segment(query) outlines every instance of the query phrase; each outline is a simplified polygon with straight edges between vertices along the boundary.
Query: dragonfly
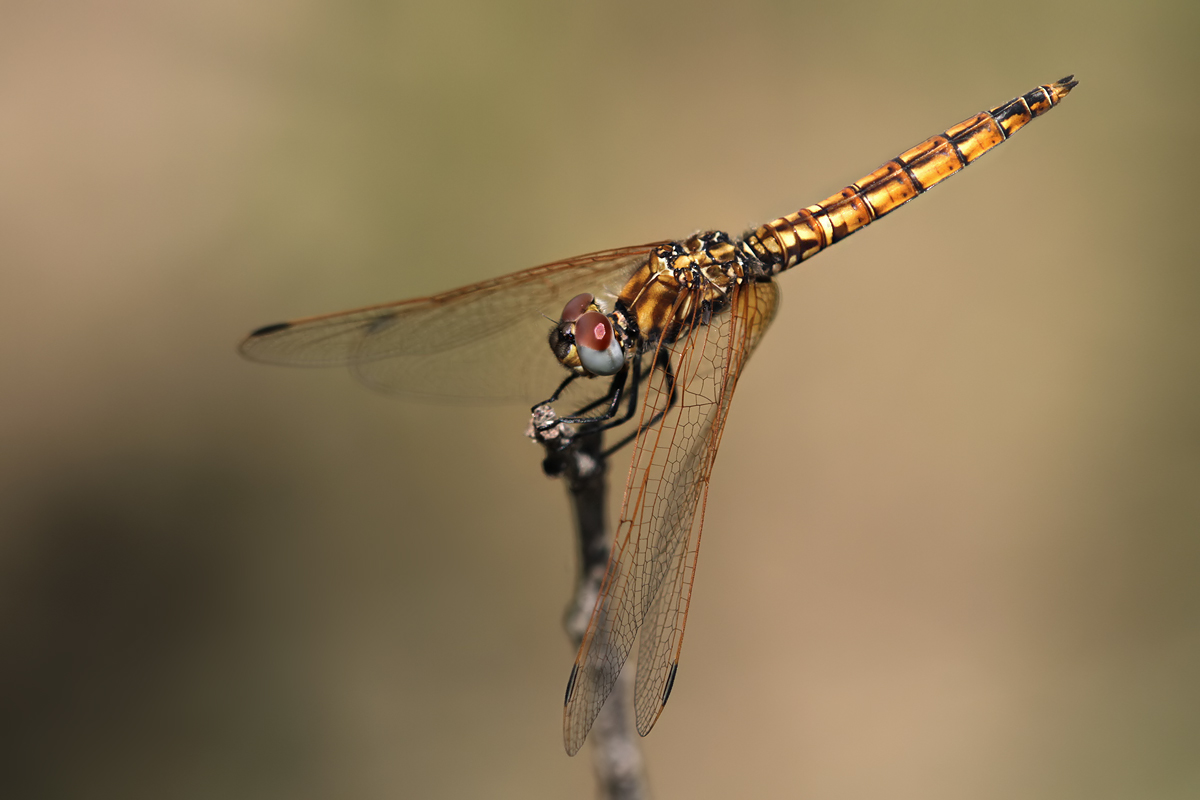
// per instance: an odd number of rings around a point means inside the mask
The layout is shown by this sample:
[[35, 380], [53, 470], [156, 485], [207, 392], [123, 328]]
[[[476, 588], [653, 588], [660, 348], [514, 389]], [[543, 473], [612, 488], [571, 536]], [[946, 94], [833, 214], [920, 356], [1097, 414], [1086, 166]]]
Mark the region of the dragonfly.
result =
[[[694, 582], [710, 478], [737, 381], [776, 313], [781, 297], [776, 277], [953, 176], [1059, 103], [1078, 83], [1069, 75], [967, 119], [909, 149], [825, 200], [764, 224], [736, 238], [720, 231], [578, 256], [434, 295], [261, 327], [243, 340], [239, 352], [252, 361], [299, 366], [346, 366], [366, 385], [384, 392], [423, 397], [495, 400], [542, 399], [532, 408], [540, 431], [634, 429], [606, 452], [635, 443], [606, 574], [567, 682], [563, 721], [564, 745], [569, 756], [579, 750], [636, 644], [635, 717], [638, 733], [646, 735], [661, 715], [675, 683]], [[561, 416], [554, 410], [570, 397], [575, 411]]]

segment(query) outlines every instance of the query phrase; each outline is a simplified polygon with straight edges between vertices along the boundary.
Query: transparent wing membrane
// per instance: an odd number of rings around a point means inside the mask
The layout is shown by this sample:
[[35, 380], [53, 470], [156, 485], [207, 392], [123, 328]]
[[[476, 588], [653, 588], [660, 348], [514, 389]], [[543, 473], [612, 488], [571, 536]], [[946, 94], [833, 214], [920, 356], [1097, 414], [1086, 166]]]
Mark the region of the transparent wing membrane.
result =
[[[644, 432], [638, 441], [626, 488], [624, 506], [600, 596], [576, 660], [564, 715], [564, 739], [568, 753], [577, 753], [641, 633], [635, 703], [638, 730], [644, 735], [653, 725], [666, 701], [668, 684], [681, 647], [703, 519], [703, 501], [732, 394], [743, 365], [772, 318], [779, 296], [774, 282], [737, 286], [729, 312], [714, 319], [711, 325], [694, 325], [686, 338], [672, 346], [672, 356], [679, 395], [675, 406], [659, 425]], [[649, 384], [641, 419], [643, 425], [670, 405], [670, 387], [660, 372]]]
[[657, 243], [596, 253], [537, 267], [437, 295], [267, 326], [251, 334], [241, 345], [242, 354], [254, 361], [293, 366], [348, 366], [366, 385], [383, 392], [427, 397], [535, 401], [543, 399], [566, 374], [542, 343], [561, 311], [564, 300], [582, 291], [618, 291], [629, 273], [645, 260]]

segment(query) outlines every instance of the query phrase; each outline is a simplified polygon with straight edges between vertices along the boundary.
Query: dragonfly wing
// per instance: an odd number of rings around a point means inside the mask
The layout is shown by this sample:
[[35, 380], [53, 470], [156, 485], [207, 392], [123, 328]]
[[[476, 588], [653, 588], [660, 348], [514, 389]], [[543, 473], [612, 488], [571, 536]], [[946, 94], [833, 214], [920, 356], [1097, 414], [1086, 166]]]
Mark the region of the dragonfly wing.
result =
[[543, 343], [558, 317], [567, 299], [587, 290], [603, 300], [605, 291], [615, 294], [658, 243], [606, 251], [548, 264], [432, 296], [266, 326], [252, 333], [240, 346], [241, 353], [252, 361], [295, 366], [350, 366], [359, 380], [382, 392], [441, 398], [453, 397], [507, 400], [544, 398], [566, 374]]
[[[746, 358], [771, 319], [778, 295], [773, 282], [737, 287], [730, 310], [709, 326], [695, 326], [687, 338], [674, 346], [674, 367], [679, 395], [675, 407], [660, 424], [639, 436], [627, 484], [622, 518], [615, 535], [608, 569], [569, 682], [564, 715], [564, 741], [569, 754], [577, 752], [615, 683], [648, 612], [653, 614], [654, 641], [644, 675], [640, 662], [635, 697], [640, 733], [648, 732], [665, 701], [672, 670], [659, 667], [659, 651], [677, 658], [686, 611], [672, 613], [683, 593], [689, 595], [696, 548], [688, 543], [699, 538], [699, 525], [693, 526], [695, 511], [706, 487], [733, 389]], [[648, 384], [641, 425], [669, 406], [671, 388], [658, 370]], [[656, 598], [669, 590], [677, 598], [664, 604]], [[647, 652], [647, 632], [643, 631], [642, 652]]]
[[709, 480], [735, 387], [744, 365], [775, 315], [781, 295], [775, 282], [753, 284], [739, 294], [721, 333], [696, 342], [691, 352], [694, 365], [681, 365], [680, 380], [682, 385], [685, 368], [702, 377], [698, 387], [690, 380], [681, 399], [682, 413], [691, 417], [677, 426], [678, 433], [687, 425], [688, 430], [667, 461], [664, 489], [657, 496], [653, 516], [645, 523], [648, 527], [648, 554], [642, 565], [643, 601], [648, 604], [639, 635], [635, 700], [635, 718], [640, 735], [648, 734], [666, 705], [675, 679], [689, 607], [704, 520]]

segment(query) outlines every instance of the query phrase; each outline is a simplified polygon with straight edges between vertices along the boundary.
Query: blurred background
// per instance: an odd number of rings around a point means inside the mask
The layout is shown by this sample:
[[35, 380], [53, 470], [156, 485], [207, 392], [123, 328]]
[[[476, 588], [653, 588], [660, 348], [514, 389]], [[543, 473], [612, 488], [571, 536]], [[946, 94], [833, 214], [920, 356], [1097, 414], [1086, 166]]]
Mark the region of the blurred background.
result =
[[0, 408], [0, 722], [9, 797], [591, 797], [591, 762], [562, 752], [561, 697], [573, 655], [559, 625], [573, 585], [574, 543], [563, 486], [540, 474], [541, 450], [524, 438], [527, 408], [439, 408], [371, 394], [342, 372], [262, 368], [236, 356], [238, 338], [266, 322], [426, 294], [575, 254], [716, 228], [737, 232], [828, 196], [913, 144], [971, 115], [1073, 71], [1082, 83], [1065, 102], [966, 173], [783, 278], [784, 308], [742, 380], [715, 470], [686, 650], [670, 707], [643, 746], [659, 798], [1191, 798], [1200, 794], [1200, 329], [1197, 248], [1188, 215], [1196, 171], [1199, 6], [1187, 2], [955, 3], [445, 3], [198, 0], [16, 3], [0, 10]]

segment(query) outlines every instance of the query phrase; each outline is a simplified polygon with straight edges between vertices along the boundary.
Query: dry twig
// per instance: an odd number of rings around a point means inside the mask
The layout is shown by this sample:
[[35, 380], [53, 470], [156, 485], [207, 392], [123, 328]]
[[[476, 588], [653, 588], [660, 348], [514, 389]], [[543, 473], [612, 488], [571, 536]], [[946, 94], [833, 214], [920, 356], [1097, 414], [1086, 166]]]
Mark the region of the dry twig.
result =
[[[542, 466], [546, 474], [566, 481], [576, 528], [579, 556], [575, 593], [564, 617], [564, 626], [573, 646], [578, 648], [586, 630], [608, 562], [611, 542], [606, 523], [607, 461], [603, 454], [602, 431], [574, 432], [562, 423], [555, 424], [554, 410], [544, 406], [535, 409], [529, 433], [547, 452]], [[594, 767], [600, 797], [609, 800], [642, 800], [649, 796], [642, 757], [631, 717], [631, 684], [627, 669], [619, 678], [590, 733]]]

